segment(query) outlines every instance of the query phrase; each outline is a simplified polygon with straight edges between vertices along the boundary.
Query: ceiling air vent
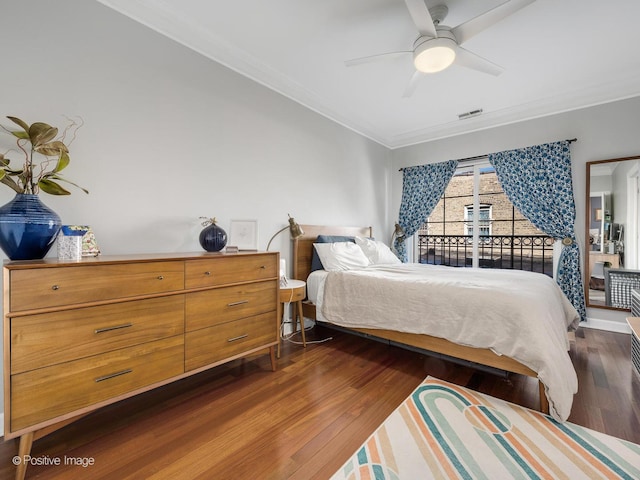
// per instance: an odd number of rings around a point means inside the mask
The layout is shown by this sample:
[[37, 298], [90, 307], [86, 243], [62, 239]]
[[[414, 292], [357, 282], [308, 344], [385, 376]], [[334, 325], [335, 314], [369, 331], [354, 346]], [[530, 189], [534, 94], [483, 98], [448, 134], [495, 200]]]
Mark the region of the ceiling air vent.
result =
[[467, 112], [458, 115], [459, 119], [461, 120], [473, 117], [478, 116], [483, 113], [483, 109], [478, 109]]

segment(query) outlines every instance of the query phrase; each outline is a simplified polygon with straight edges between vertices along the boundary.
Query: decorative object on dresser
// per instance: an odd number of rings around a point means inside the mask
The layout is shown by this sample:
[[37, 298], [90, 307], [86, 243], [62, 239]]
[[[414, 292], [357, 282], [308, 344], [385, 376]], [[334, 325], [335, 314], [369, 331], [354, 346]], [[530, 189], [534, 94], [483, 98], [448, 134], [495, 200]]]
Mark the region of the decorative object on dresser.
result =
[[87, 231], [82, 226], [70, 225], [63, 225], [59, 233], [57, 239], [57, 256], [59, 260], [79, 260], [82, 258], [83, 238]]
[[204, 250], [211, 252], [217, 252], [223, 249], [227, 242], [227, 234], [216, 222], [216, 218], [200, 217], [203, 221], [201, 226], [205, 227], [201, 232], [199, 236], [199, 241]]
[[81, 228], [87, 230], [82, 239], [82, 256], [87, 257], [94, 257], [100, 255], [100, 250], [94, 233], [92, 227], [84, 224]]
[[26, 260], [43, 258], [48, 252], [54, 243], [62, 224], [60, 217], [40, 200], [39, 196], [34, 194], [16, 194], [12, 200], [0, 208], [0, 246], [10, 260]]
[[[278, 253], [257, 252], [230, 255], [202, 253], [84, 258], [76, 263], [61, 263], [55, 260], [4, 263], [4, 335], [5, 441], [20, 436], [19, 456], [29, 455], [33, 441], [98, 408], [245, 356], [263, 351], [269, 351], [272, 369], [276, 369], [275, 350], [279, 337], [279, 317]], [[18, 467], [16, 478], [24, 478], [26, 466], [23, 461]]]
[[230, 245], [237, 247], [239, 251], [256, 251], [258, 243], [258, 228], [256, 220], [231, 220], [230, 227]]
[[16, 192], [15, 198], [0, 209], [0, 247], [11, 260], [41, 259], [47, 254], [54, 242], [61, 226], [60, 217], [42, 203], [37, 195], [41, 191], [54, 195], [70, 195], [69, 191], [62, 187], [59, 182], [65, 182], [87, 191], [64, 178], [60, 172], [67, 167], [70, 161], [68, 145], [64, 143], [67, 136], [71, 136], [70, 144], [73, 140], [77, 131], [82, 125], [74, 121], [70, 122], [59, 137], [57, 128], [42, 122], [37, 122], [30, 125], [15, 116], [6, 117], [20, 127], [20, 131], [2, 127], [2, 129], [15, 137], [17, 146], [24, 156], [21, 166], [10, 165], [11, 160], [0, 152], [0, 181]]

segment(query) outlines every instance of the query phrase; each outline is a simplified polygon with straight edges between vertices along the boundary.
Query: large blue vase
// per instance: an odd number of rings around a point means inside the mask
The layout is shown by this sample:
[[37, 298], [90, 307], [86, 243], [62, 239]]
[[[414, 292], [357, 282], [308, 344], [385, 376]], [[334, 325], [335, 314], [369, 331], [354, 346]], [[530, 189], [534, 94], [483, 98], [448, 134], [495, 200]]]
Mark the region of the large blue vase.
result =
[[38, 195], [32, 194], [17, 194], [14, 199], [0, 208], [0, 247], [11, 260], [26, 260], [43, 258], [51, 248], [61, 227], [61, 219], [55, 212], [42, 203]]
[[199, 242], [204, 249], [209, 252], [217, 252], [223, 249], [227, 242], [227, 235], [225, 231], [215, 223], [212, 223], [204, 228], [199, 235]]

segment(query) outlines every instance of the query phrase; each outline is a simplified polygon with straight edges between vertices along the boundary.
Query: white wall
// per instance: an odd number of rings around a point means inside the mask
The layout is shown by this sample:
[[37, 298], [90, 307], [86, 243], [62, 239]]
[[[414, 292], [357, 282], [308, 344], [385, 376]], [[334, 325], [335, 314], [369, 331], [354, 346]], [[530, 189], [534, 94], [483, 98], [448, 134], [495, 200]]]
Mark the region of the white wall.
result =
[[[271, 235], [286, 225], [288, 212], [300, 223], [373, 226], [375, 232], [389, 232], [390, 151], [385, 148], [212, 61], [95, 2], [83, 0], [3, 2], [0, 12], [0, 56], [2, 63], [0, 125], [11, 126], [4, 116], [15, 115], [30, 123], [41, 120], [62, 127], [65, 115], [82, 117], [85, 123], [71, 147], [71, 163], [64, 175], [90, 191], [89, 196], [76, 189], [66, 198], [41, 194], [43, 201], [60, 215], [64, 224], [91, 224], [103, 254], [113, 254], [199, 251], [200, 216], [215, 217], [228, 232], [230, 219], [257, 219], [260, 249], [265, 249]], [[290, 244], [287, 231], [276, 239], [271, 247], [289, 258]], [[0, 205], [13, 198], [13, 191], [0, 185]], [[11, 137], [0, 133], [0, 152], [12, 147]]]
[[[468, 157], [565, 139], [578, 138], [571, 146], [574, 192], [576, 204], [576, 234], [584, 251], [585, 214], [586, 204], [586, 162], [605, 159], [638, 155], [640, 151], [640, 136], [637, 129], [640, 124], [640, 97], [547, 117], [398, 149], [392, 152], [393, 166], [393, 175], [390, 213], [396, 216], [399, 209], [402, 189], [402, 174], [397, 170], [403, 167]], [[587, 314], [589, 326], [625, 330], [626, 313], [588, 308]]]

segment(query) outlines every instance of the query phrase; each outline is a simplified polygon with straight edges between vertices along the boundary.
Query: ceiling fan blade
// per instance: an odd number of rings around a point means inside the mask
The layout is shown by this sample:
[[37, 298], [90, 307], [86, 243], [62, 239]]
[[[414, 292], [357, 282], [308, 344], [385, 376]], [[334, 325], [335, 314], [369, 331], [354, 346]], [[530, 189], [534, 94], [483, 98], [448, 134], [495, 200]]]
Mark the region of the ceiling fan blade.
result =
[[419, 82], [422, 78], [424, 74], [416, 70], [413, 75], [403, 94], [403, 98], [408, 98], [412, 96], [416, 89]]
[[456, 27], [451, 29], [458, 43], [461, 44], [503, 19], [530, 4], [536, 0], [510, 0]]
[[435, 38], [437, 37], [437, 32], [430, 13], [424, 0], [405, 0], [408, 10], [418, 30], [422, 36], [427, 36]]
[[495, 76], [499, 76], [504, 70], [502, 67], [483, 58], [461, 47], [456, 47], [456, 56], [454, 62], [455, 64]]
[[408, 51], [399, 51], [397, 52], [392, 52], [386, 53], [363, 57], [353, 59], [345, 61], [345, 65], [349, 67], [351, 66], [355, 66], [379, 61], [390, 60], [413, 53], [414, 52]]

